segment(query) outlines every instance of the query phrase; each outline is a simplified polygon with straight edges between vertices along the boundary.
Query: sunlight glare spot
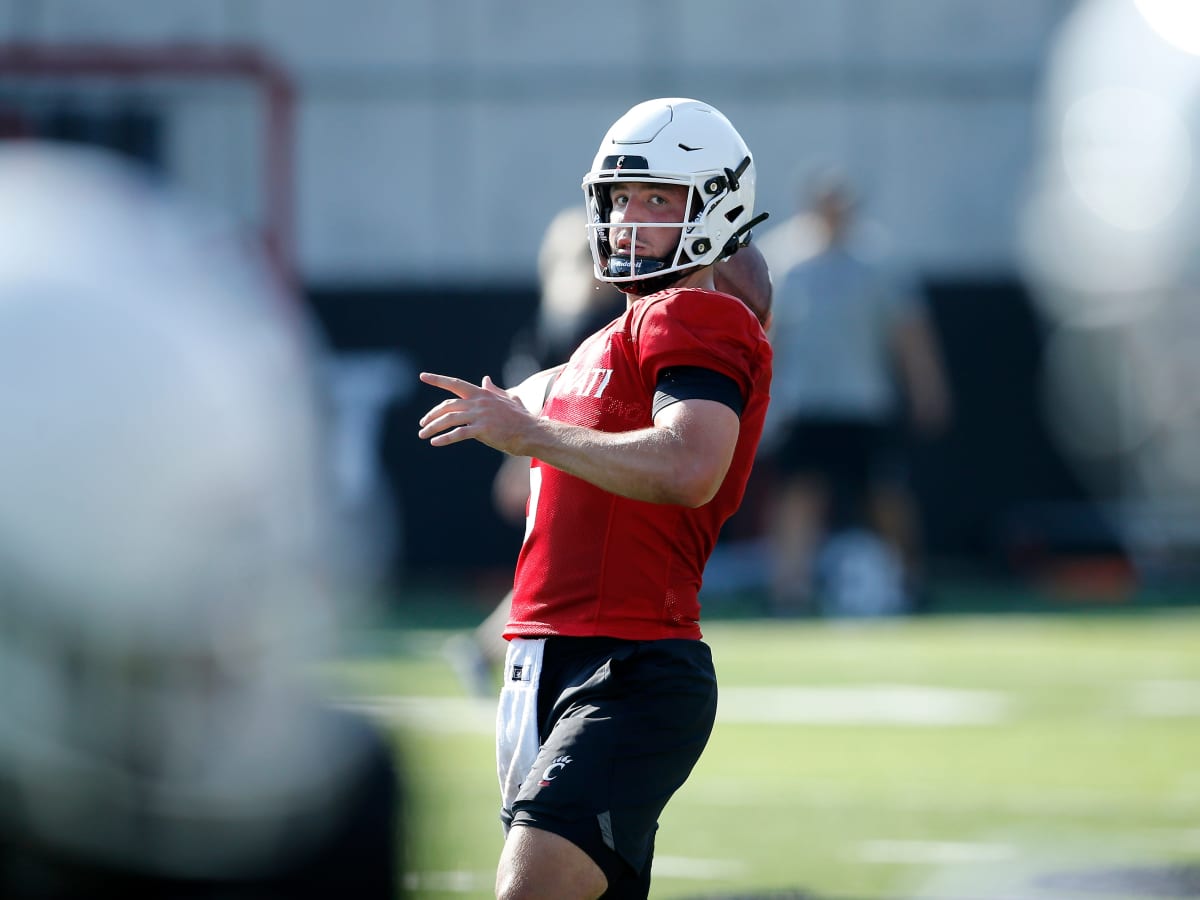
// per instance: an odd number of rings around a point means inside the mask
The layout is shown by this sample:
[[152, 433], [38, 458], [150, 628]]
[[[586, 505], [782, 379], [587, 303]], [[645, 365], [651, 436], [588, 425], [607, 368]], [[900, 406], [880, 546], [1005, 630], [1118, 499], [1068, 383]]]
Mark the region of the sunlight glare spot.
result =
[[1193, 0], [1134, 0], [1137, 9], [1147, 23], [1162, 39], [1178, 49], [1194, 55], [1200, 55], [1200, 5]]

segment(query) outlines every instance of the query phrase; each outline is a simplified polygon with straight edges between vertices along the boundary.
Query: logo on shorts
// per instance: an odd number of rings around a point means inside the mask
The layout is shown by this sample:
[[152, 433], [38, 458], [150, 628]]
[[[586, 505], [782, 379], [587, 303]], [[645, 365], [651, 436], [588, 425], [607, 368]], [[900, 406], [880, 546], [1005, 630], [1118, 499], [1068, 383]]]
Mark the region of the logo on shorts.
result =
[[523, 665], [519, 664], [512, 665], [511, 681], [521, 681], [523, 677]]
[[539, 786], [548, 786], [558, 775], [563, 768], [574, 760], [568, 755], [564, 755], [555, 758], [551, 764], [545, 770], [539, 783]]

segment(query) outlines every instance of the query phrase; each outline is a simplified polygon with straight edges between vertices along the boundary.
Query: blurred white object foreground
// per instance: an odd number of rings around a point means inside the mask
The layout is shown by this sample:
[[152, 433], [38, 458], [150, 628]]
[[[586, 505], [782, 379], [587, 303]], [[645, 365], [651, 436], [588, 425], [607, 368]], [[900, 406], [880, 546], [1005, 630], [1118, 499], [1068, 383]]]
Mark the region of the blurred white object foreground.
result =
[[361, 779], [378, 779], [387, 806], [377, 811], [380, 859], [369, 862], [370, 840], [362, 843], [364, 878], [390, 879], [391, 780], [387, 750], [371, 731], [328, 711], [304, 680], [332, 627], [335, 560], [331, 558], [321, 420], [310, 369], [311, 333], [294, 305], [231, 230], [190, 210], [139, 171], [95, 151], [17, 142], [0, 148], [0, 515], [0, 852], [17, 845], [16, 884], [0, 883], [3, 896], [24, 896], [21, 871], [70, 893], [68, 870], [91, 868], [134, 877], [229, 882], [286, 880], [299, 862], [331, 851]]

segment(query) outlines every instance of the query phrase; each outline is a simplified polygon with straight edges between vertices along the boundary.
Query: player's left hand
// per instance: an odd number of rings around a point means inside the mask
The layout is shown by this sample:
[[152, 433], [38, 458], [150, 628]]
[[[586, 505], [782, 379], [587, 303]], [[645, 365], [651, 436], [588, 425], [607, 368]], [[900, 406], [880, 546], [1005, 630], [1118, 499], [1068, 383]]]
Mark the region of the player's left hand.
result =
[[445, 446], [473, 438], [497, 450], [515, 455], [523, 455], [522, 447], [524, 439], [535, 420], [518, 398], [496, 385], [485, 375], [480, 386], [458, 378], [425, 372], [419, 375], [421, 382], [446, 390], [454, 395], [430, 409], [419, 421], [419, 437], [429, 440], [431, 446]]

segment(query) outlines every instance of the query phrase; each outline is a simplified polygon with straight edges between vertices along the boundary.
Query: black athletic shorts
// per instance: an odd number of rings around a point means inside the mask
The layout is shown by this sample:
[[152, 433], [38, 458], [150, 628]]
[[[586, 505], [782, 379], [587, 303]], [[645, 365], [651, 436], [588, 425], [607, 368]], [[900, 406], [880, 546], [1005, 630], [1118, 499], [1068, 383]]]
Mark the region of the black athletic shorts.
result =
[[783, 475], [813, 475], [823, 477], [835, 486], [860, 492], [877, 483], [903, 482], [905, 478], [902, 440], [899, 428], [891, 424], [832, 420], [796, 420], [786, 424], [774, 455], [777, 471]]
[[703, 641], [676, 639], [639, 642], [605, 638], [547, 637], [536, 698], [540, 749], [510, 809], [501, 813], [506, 830], [512, 826], [532, 826], [566, 837], [586, 852], [606, 874], [610, 886], [604, 897], [644, 898], [648, 895], [655, 834], [661, 812], [672, 795], [685, 782], [710, 737], [717, 707], [717, 685], [709, 647]]

